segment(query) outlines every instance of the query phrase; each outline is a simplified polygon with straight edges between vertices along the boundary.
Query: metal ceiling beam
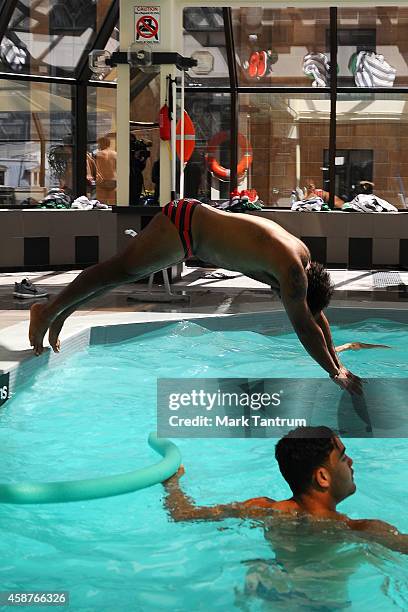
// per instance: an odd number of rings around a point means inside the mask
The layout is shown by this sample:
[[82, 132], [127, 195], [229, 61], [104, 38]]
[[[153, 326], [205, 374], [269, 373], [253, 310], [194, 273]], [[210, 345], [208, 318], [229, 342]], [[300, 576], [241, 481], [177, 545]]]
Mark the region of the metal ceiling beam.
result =
[[337, 95], [337, 54], [338, 46], [337, 15], [337, 7], [330, 7], [330, 117], [329, 140], [329, 207], [333, 210], [335, 207], [335, 190], [336, 168], [335, 164], [336, 154], [336, 117]]
[[231, 8], [223, 8], [224, 27], [226, 44], [227, 59], [229, 72], [230, 86], [230, 114], [231, 118], [230, 141], [230, 193], [234, 191], [238, 185], [237, 169], [238, 159], [238, 131], [239, 127], [238, 90], [238, 79], [236, 63], [235, 45], [234, 41], [232, 21]]
[[8, 0], [3, 6], [0, 15], [0, 44], [8, 28], [9, 23], [17, 5], [18, 0]]

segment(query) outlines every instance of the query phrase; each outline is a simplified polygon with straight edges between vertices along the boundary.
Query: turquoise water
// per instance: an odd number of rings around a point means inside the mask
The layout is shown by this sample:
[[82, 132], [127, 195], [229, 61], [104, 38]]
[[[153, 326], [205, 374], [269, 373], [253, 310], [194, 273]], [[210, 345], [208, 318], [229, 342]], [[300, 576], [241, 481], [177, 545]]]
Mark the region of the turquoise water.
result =
[[[171, 523], [163, 507], [163, 487], [159, 486], [122, 497], [61, 505], [29, 506], [0, 505], [0, 534], [2, 545], [0, 590], [70, 590], [71, 609], [82, 610], [284, 610], [406, 610], [408, 606], [408, 558], [374, 544], [340, 540], [336, 534], [325, 533], [323, 539], [295, 525], [296, 536], [287, 525], [274, 524], [269, 528], [243, 521]], [[2, 407], [0, 415], [0, 481], [77, 479], [128, 471], [158, 460], [146, 443], [147, 434], [156, 427], [156, 377], [290, 376], [296, 365], [306, 377], [326, 376], [301, 348], [294, 334], [268, 335], [268, 330], [211, 332], [197, 324], [181, 322], [121, 344], [91, 347], [65, 360], [60, 368], [41, 371]], [[274, 461], [274, 440], [178, 440], [186, 471], [181, 483], [187, 493], [201, 506], [265, 495], [276, 499], [290, 495]], [[354, 518], [382, 518], [408, 533], [406, 498], [407, 447], [405, 439], [351, 439], [345, 441], [354, 463], [357, 492], [338, 508]], [[335, 344], [354, 341], [390, 344], [393, 350], [374, 350], [343, 354], [342, 361], [360, 376], [407, 377], [408, 351], [406, 341], [407, 326], [387, 321], [369, 320], [349, 327], [333, 327]], [[287, 559], [286, 573], [273, 562], [276, 550]], [[244, 585], [258, 584], [258, 592], [250, 598]], [[276, 589], [282, 591], [282, 601], [271, 600]]]

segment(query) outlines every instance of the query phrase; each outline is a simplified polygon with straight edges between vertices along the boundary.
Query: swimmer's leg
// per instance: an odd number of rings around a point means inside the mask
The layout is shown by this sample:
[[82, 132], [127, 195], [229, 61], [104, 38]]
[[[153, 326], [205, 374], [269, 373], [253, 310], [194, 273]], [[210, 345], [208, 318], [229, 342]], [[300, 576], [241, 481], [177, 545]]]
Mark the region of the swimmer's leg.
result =
[[[43, 353], [43, 339], [49, 327], [53, 349], [58, 351], [58, 335], [66, 318], [76, 310], [78, 306], [118, 285], [135, 281], [184, 260], [184, 249], [177, 230], [171, 221], [164, 215], [159, 213], [152, 220], [147, 227], [134, 238], [123, 252], [102, 263], [97, 264], [86, 269], [50, 302], [46, 304], [35, 304], [31, 307], [29, 337], [30, 343], [36, 355]], [[54, 321], [56, 326], [51, 327]]]

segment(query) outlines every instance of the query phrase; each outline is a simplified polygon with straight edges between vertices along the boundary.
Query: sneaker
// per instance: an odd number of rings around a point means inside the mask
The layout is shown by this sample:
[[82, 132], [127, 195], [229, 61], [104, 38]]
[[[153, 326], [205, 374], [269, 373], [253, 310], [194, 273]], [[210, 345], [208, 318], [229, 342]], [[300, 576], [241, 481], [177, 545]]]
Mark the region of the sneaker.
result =
[[41, 298], [48, 297], [48, 293], [37, 289], [28, 279], [24, 279], [19, 283], [15, 282], [14, 290], [13, 295], [16, 297], [27, 299], [32, 298]]
[[250, 78], [256, 78], [258, 74], [259, 54], [258, 52], [253, 52], [249, 58], [248, 67], [247, 71]]
[[303, 200], [304, 198], [304, 193], [300, 187], [296, 187], [295, 192], [296, 190], [297, 197], [299, 201]]
[[259, 54], [258, 68], [257, 75], [258, 79], [259, 79], [265, 76], [267, 71], [267, 53], [264, 51], [260, 51]]
[[268, 51], [260, 51], [258, 55], [259, 55], [258, 67], [257, 74], [257, 78], [260, 79], [264, 77], [268, 77], [273, 74], [272, 65], [273, 61], [273, 57], [272, 53], [269, 49]]
[[230, 203], [233, 205], [235, 205], [239, 204], [240, 200], [240, 192], [236, 189], [230, 193]]

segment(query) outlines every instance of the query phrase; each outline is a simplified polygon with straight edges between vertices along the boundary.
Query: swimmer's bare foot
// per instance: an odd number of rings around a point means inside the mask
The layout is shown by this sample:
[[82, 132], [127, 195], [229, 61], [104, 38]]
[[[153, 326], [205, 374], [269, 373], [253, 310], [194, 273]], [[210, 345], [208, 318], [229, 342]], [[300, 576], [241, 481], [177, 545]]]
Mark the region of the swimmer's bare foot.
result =
[[47, 305], [38, 303], [31, 305], [30, 314], [29, 340], [35, 354], [39, 355], [44, 351], [43, 342], [44, 336], [50, 324], [50, 318], [47, 314]]
[[51, 324], [49, 328], [49, 337], [48, 335], [50, 346], [52, 347], [53, 351], [57, 353], [60, 352], [60, 344], [59, 335], [65, 321], [66, 317], [61, 315], [55, 319]]

